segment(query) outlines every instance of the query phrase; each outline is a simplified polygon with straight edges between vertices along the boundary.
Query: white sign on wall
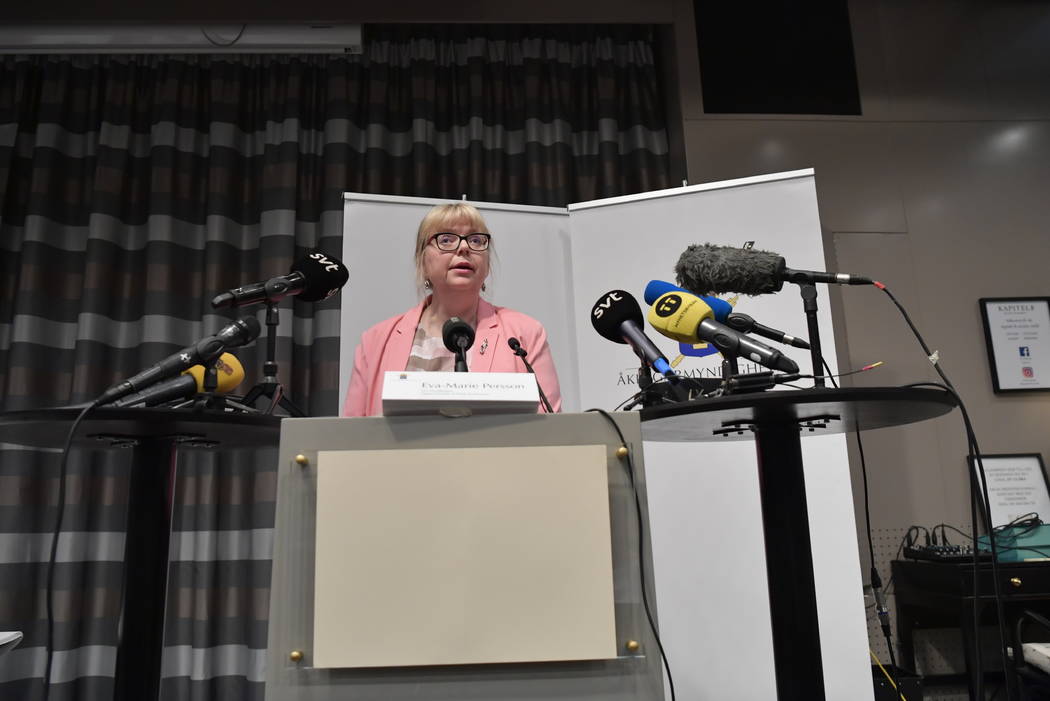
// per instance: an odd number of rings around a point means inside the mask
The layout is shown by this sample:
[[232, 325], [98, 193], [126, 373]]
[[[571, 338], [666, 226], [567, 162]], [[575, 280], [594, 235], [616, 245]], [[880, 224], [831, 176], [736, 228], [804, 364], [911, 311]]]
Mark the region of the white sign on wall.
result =
[[1050, 298], [987, 298], [980, 301], [992, 373], [993, 385], [996, 392], [1035, 390], [1050, 390]]

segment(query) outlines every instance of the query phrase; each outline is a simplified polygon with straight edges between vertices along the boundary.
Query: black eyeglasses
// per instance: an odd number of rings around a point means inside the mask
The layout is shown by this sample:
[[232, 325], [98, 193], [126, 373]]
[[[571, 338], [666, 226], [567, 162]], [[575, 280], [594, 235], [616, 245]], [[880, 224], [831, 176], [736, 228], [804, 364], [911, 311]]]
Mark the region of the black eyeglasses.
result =
[[465, 240], [469, 248], [474, 251], [481, 252], [488, 249], [490, 242], [490, 235], [486, 233], [473, 233], [466, 235], [460, 235], [448, 232], [442, 232], [433, 235], [430, 239], [436, 246], [440, 250], [449, 252], [457, 250], [461, 245], [461, 241]]

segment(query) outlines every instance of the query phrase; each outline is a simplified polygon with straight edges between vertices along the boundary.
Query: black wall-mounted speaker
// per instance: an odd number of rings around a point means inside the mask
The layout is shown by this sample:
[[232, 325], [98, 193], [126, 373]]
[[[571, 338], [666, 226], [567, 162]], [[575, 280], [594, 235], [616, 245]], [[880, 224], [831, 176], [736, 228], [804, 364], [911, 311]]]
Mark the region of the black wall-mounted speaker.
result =
[[708, 113], [861, 115], [861, 108], [847, 0], [758, 0], [745, 2], [730, 0], [694, 0], [694, 6], [704, 109]]

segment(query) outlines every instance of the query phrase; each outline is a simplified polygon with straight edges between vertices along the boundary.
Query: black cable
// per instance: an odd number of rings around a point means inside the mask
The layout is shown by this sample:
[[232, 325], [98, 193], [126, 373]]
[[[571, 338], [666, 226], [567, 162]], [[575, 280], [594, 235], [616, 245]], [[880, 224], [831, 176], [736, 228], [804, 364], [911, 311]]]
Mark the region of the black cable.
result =
[[[977, 488], [983, 495], [983, 515], [992, 553], [991, 564], [994, 596], [998, 620], [998, 628], [1000, 640], [1000, 654], [1004, 671], [1009, 669], [1004, 605], [1001, 589], [997, 548], [991, 521], [990, 506], [983, 464], [975, 432], [964, 402], [940, 366], [938, 356], [932, 353], [905, 309], [888, 288], [881, 282], [875, 281], [874, 285], [886, 294], [899, 311], [944, 384], [942, 388], [947, 390], [954, 396], [963, 418], [971, 460], [971, 515], [975, 535], [978, 529], [977, 516]], [[978, 607], [979, 598], [979, 563], [978, 548], [974, 547], [973, 565], [974, 593], [974, 633], [977, 698], [983, 698], [983, 672], [980, 663], [980, 639]], [[1014, 701], [1013, 689], [1007, 677], [1006, 701]], [[937, 383], [916, 383], [908, 386], [937, 386]], [[976, 484], [975, 465], [981, 482]]]
[[[987, 482], [980, 451], [968, 412], [961, 398], [950, 383], [921, 382], [905, 385], [909, 387], [936, 387], [950, 392], [959, 406], [967, 436], [970, 462], [971, 500], [971, 515], [972, 527], [975, 534], [979, 529], [979, 521], [983, 520], [985, 530], [989, 535], [993, 589], [993, 597], [996, 608], [1000, 641], [1000, 654], [1004, 670], [1009, 668], [1006, 637], [1004, 603], [1001, 589], [998, 554], [1000, 549], [994, 536], [995, 530], [991, 520], [990, 501], [987, 489]], [[981, 662], [978, 602], [980, 594], [979, 585], [979, 549], [974, 546], [972, 563], [973, 569], [973, 586], [975, 645], [976, 688], [983, 693], [983, 676]], [[1007, 701], [1013, 701], [1013, 688], [1007, 683]], [[945, 377], [938, 366], [938, 373]], [[928, 350], [923, 341], [924, 350]]]
[[96, 400], [83, 408], [74, 421], [68, 433], [60, 461], [58, 489], [56, 522], [50, 548], [47, 568], [45, 590], [47, 627], [46, 640], [46, 663], [42, 682], [44, 686], [43, 701], [48, 701], [51, 687], [50, 681], [54, 650], [54, 613], [53, 609], [54, 587], [54, 572], [56, 565], [58, 544], [64, 518], [68, 460], [74, 436], [78, 427], [87, 414], [100, 403]]
[[247, 24], [242, 24], [235, 37], [231, 40], [223, 42], [215, 41], [204, 27], [199, 27], [201, 33], [208, 42], [214, 46], [223, 48], [235, 45], [242, 37], [246, 29]]
[[[854, 427], [854, 434], [857, 444], [862, 474], [864, 511], [870, 563], [870, 584], [875, 602], [876, 613], [887, 644], [891, 666], [886, 672], [901, 701], [904, 701], [903, 691], [897, 677], [897, 664], [893, 645], [889, 618], [884, 599], [886, 593], [882, 588], [881, 579], [878, 573], [873, 544], [870, 510], [869, 483], [860, 425], [856, 423]], [[826, 378], [837, 388], [836, 376], [832, 371], [826, 360], [821, 357]], [[853, 371], [838, 376], [847, 376], [860, 371]], [[903, 540], [898, 552], [903, 548]], [[881, 598], [878, 590], [883, 590]]]
[[[911, 525], [902, 537], [893, 560], [899, 560], [906, 544], [910, 546], [912, 542], [910, 538], [912, 531], [924, 530], [922, 526]], [[885, 590], [887, 596], [891, 594], [891, 590], [895, 579], [891, 576], [887, 583]]]
[[876, 610], [886, 642], [890, 659], [890, 669], [887, 673], [893, 686], [896, 690], [899, 698], [904, 701], [903, 692], [897, 677], [897, 665], [892, 638], [889, 615], [885, 602], [885, 595], [882, 589], [881, 579], [878, 573], [874, 551], [871, 525], [868, 478], [865, 457], [859, 424], [854, 426], [861, 465], [863, 485], [865, 519], [870, 561], [870, 580], [873, 596], [876, 601]]
[[623, 407], [633, 400], [639, 399], [643, 393], [639, 392], [628, 397], [610, 411], [619, 411]]
[[896, 689], [898, 697], [901, 701], [906, 701], [904, 696], [902, 687], [898, 679], [897, 673], [898, 669], [894, 649], [891, 638], [887, 628], [884, 632], [890, 659], [890, 668], [889, 675], [893, 684]]
[[626, 457], [626, 472], [634, 498], [637, 518], [638, 536], [638, 559], [641, 584], [643, 607], [655, 639], [667, 678], [671, 701], [675, 701], [676, 697], [670, 666], [655, 621], [648, 598], [644, 546], [646, 534], [644, 528], [643, 512], [639, 494], [635, 479], [633, 457], [622, 432], [615, 420], [609, 413], [602, 409], [592, 408], [585, 411], [598, 413], [608, 421], [618, 436], [621, 446], [628, 450]]
[[[981, 642], [979, 608], [980, 594], [979, 579], [979, 556], [976, 537], [978, 531], [977, 498], [977, 489], [976, 480], [971, 467], [969, 471], [970, 487], [970, 499], [971, 525], [974, 535], [974, 540], [972, 564], [972, 600], [973, 604], [972, 619], [974, 642], [974, 661], [976, 673], [974, 687], [977, 693], [977, 698], [981, 699], [985, 698], [984, 689], [984, 680]], [[993, 553], [992, 560], [997, 560], [997, 553]], [[973, 447], [968, 440], [968, 447], [971, 452]], [[998, 580], [998, 574], [994, 573], [993, 579]], [[1004, 663], [1004, 673], [1008, 670]], [[994, 541], [994, 537], [989, 539]]]

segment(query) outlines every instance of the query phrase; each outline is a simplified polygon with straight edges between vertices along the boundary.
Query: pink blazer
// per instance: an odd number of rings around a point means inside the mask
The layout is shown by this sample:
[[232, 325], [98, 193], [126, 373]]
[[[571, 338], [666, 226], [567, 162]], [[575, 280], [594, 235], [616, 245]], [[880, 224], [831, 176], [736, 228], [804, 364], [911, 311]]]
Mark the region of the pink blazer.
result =
[[[479, 303], [475, 340], [470, 352], [470, 372], [527, 372], [523, 363], [509, 348], [506, 340], [515, 336], [528, 353], [527, 358], [535, 370], [537, 382], [556, 412], [561, 410], [560, 388], [545, 331], [540, 323], [527, 315], [510, 309], [494, 306], [482, 299]], [[427, 300], [404, 313], [382, 321], [364, 332], [355, 352], [353, 369], [342, 416], [369, 416], [382, 414], [382, 386], [385, 371], [404, 371], [408, 361], [415, 332]]]

